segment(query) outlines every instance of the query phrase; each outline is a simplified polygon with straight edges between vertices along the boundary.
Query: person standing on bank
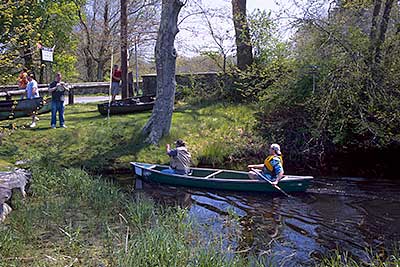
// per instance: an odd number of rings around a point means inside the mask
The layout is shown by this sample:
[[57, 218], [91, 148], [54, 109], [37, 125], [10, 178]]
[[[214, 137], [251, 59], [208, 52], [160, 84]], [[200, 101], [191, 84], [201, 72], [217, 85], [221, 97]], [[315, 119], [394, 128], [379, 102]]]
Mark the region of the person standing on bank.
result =
[[116, 95], [118, 95], [120, 91], [120, 83], [122, 76], [122, 71], [117, 67], [119, 66], [115, 64], [113, 67], [112, 76], [112, 84], [111, 88], [112, 98], [111, 102], [115, 101]]
[[61, 128], [68, 128], [65, 124], [64, 115], [64, 106], [65, 92], [68, 91], [68, 86], [63, 82], [62, 81], [62, 76], [60, 72], [58, 72], [55, 77], [55, 79], [49, 86], [49, 90], [52, 94], [51, 107], [51, 128], [55, 129], [56, 127], [56, 115], [58, 111], [59, 119], [59, 123]]
[[[28, 77], [27, 70], [28, 72], [27, 68], [23, 68], [19, 75], [18, 80], [18, 88], [25, 91], [25, 95], [27, 94], [26, 90], [28, 82]], [[24, 97], [24, 95], [22, 95], [21, 98], [22, 100]]]
[[[284, 175], [283, 165], [283, 161], [281, 152], [279, 144], [271, 144], [269, 150], [269, 154], [265, 160], [263, 164], [248, 165], [248, 169], [258, 169], [262, 170], [261, 174], [271, 181], [273, 185], [277, 185]], [[257, 179], [257, 174], [253, 171], [249, 171], [249, 177], [253, 179]]]
[[170, 169], [168, 169], [162, 170], [163, 173], [178, 174], [184, 175], [188, 175], [190, 172], [191, 155], [187, 149], [184, 141], [180, 139], [179, 139], [174, 143], [176, 144], [176, 148], [175, 149], [171, 149], [170, 144], [166, 144], [166, 150], [168, 157], [169, 155], [171, 160], [170, 163]]
[[[27, 76], [28, 83], [26, 88], [27, 98], [27, 99], [31, 99], [35, 98], [40, 97], [38, 87], [37, 81], [34, 78], [34, 73], [33, 75], [32, 73]], [[36, 121], [40, 119], [37, 117], [36, 116], [36, 111], [33, 111], [32, 116], [32, 122], [30, 126], [32, 128], [36, 127]]]

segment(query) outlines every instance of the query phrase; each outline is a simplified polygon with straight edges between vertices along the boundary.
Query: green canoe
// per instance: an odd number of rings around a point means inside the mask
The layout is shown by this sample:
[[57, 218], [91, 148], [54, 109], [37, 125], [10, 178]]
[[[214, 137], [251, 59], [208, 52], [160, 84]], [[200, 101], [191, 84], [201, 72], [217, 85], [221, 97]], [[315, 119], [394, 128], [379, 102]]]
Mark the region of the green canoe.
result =
[[[238, 191], [278, 193], [280, 191], [264, 180], [253, 180], [248, 177], [248, 172], [228, 170], [219, 169], [197, 168], [191, 168], [192, 172], [191, 175], [185, 175], [169, 174], [161, 172], [161, 170], [170, 168], [168, 166], [162, 165], [131, 162], [134, 174], [146, 181], [150, 181], [159, 183], [179, 186], [196, 187], [223, 190], [233, 190]], [[286, 175], [279, 183], [279, 187], [286, 192], [304, 192], [308, 187], [313, 177], [311, 176], [300, 176]]]
[[122, 114], [126, 114], [152, 110], [155, 102], [155, 96], [140, 96], [142, 97], [137, 97], [124, 99], [120, 100], [116, 100], [110, 103], [106, 102], [98, 104], [98, 110], [102, 116], [108, 116], [108, 110], [110, 115]]
[[29, 116], [34, 112], [38, 114], [45, 113], [51, 111], [51, 98], [44, 97], [37, 97], [39, 98], [28, 99], [10, 100], [0, 101], [0, 120], [5, 120]]

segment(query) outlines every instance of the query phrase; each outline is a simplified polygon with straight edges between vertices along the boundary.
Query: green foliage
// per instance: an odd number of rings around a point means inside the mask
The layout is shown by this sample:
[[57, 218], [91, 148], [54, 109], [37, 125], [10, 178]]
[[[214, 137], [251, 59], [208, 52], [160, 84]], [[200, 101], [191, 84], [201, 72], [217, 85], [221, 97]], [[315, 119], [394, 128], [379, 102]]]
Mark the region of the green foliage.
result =
[[356, 267], [363, 266], [380, 267], [384, 267], [399, 266], [400, 262], [400, 256], [397, 250], [395, 249], [392, 255], [388, 256], [378, 254], [378, 253], [374, 254], [371, 252], [367, 252], [369, 258], [367, 263], [365, 263], [355, 259], [350, 255], [346, 252], [341, 252], [337, 250], [334, 251], [333, 255], [327, 257], [322, 259], [318, 266], [325, 267]]
[[135, 228], [140, 229], [145, 228], [149, 225], [156, 215], [155, 212], [155, 205], [154, 201], [146, 197], [142, 194], [136, 194], [134, 200], [132, 204], [128, 206], [127, 214], [127, 218], [132, 224]]
[[288, 56], [289, 52], [287, 44], [283, 42], [279, 35], [277, 26], [270, 17], [270, 13], [256, 9], [251, 13], [248, 17], [251, 39], [252, 46], [253, 46], [255, 62], [260, 65], [265, 65], [274, 64], [283, 60]]
[[64, 1], [29, 1], [23, 0], [19, 1], [11, 0], [7, 0], [0, 3], [0, 46], [1, 50], [0, 59], [0, 84], [16, 84], [17, 75], [23, 66], [36, 73], [37, 79], [42, 67], [40, 59], [40, 51], [37, 47], [38, 42], [44, 46], [49, 47], [55, 46], [54, 66], [54, 70], [62, 71], [65, 77], [71, 77], [76, 74], [73, 67], [76, 60], [75, 55], [76, 41], [71, 33], [78, 20], [77, 11], [83, 3], [82, 1], [76, 1], [72, 2]]
[[254, 64], [243, 71], [232, 69], [225, 77], [223, 96], [230, 101], [235, 102], [257, 102], [262, 99], [275, 90], [275, 88], [288, 73], [292, 71], [293, 60], [289, 56], [289, 48], [288, 44], [282, 41], [278, 34], [277, 27], [272, 21], [269, 14], [264, 11], [256, 10], [248, 17], [251, 36], [251, 40], [254, 51]]
[[[319, 169], [318, 163], [326, 163], [327, 155], [360, 151], [375, 151], [398, 148], [400, 144], [400, 129], [395, 125], [400, 125], [400, 82], [398, 71], [399, 38], [389, 34], [383, 49], [384, 59], [379, 67], [381, 76], [370, 72], [372, 67], [368, 59], [370, 44], [368, 32], [369, 22], [359, 19], [366, 10], [355, 1], [351, 6], [345, 4], [337, 9], [327, 18], [304, 20], [295, 36], [295, 46], [292, 55], [294, 60], [276, 83], [270, 85], [261, 98], [262, 102], [257, 125], [260, 134], [267, 140], [273, 140], [291, 149], [285, 156], [291, 161], [310, 162]], [[376, 79], [377, 75], [381, 80]]]
[[272, 93], [273, 94], [276, 89], [285, 77], [291, 70], [289, 58], [284, 60], [275, 61], [265, 66], [257, 64], [253, 64], [244, 71], [235, 71], [229, 74], [230, 75], [231, 85], [226, 87], [224, 93], [225, 98], [233, 102], [258, 102]]
[[31, 45], [36, 43], [40, 37], [40, 33], [36, 31], [40, 26], [42, 19], [34, 15], [34, 12], [30, 11], [31, 6], [31, 2], [23, 0], [21, 1], [7, 0], [0, 3], [0, 47], [1, 51], [0, 56], [0, 83], [4, 83], [8, 82], [15, 83], [17, 78], [15, 75], [25, 63], [32, 64]]

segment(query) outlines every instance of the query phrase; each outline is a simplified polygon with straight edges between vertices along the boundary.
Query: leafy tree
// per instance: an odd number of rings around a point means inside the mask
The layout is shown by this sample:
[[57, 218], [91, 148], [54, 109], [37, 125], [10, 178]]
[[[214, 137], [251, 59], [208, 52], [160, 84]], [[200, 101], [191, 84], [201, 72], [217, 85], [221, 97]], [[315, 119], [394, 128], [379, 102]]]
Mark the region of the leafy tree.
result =
[[16, 78], [15, 76], [24, 65], [32, 70], [33, 64], [33, 55], [35, 47], [34, 45], [40, 38], [40, 34], [36, 30], [40, 27], [41, 19], [36, 17], [34, 13], [29, 11], [31, 5], [26, 0], [18, 1], [10, 0], [0, 2], [0, 82], [4, 84], [10, 82], [15, 83]]
[[[393, 3], [386, 1], [384, 5], [378, 2], [341, 1], [322, 14], [313, 6], [302, 6], [308, 12], [296, 20], [297, 32], [294, 37], [292, 57], [296, 60], [291, 70], [280, 83], [275, 94], [268, 94], [259, 117], [259, 130], [269, 140], [279, 141], [286, 147], [290, 147], [289, 157], [300, 159], [304, 162], [315, 162], [314, 166], [319, 168], [331, 160], [330, 155], [350, 153], [361, 151], [380, 151], [390, 148], [395, 150], [400, 148], [400, 131], [396, 125], [400, 125], [400, 81], [397, 73], [399, 69], [397, 54], [399, 54], [399, 40], [396, 28], [397, 15], [390, 13], [389, 8]], [[313, 90], [313, 76], [315, 76], [316, 90]], [[322, 4], [317, 1], [312, 4]]]
[[0, 8], [1, 34], [0, 41], [1, 51], [0, 78], [2, 83], [14, 82], [12, 78], [24, 66], [39, 75], [39, 81], [43, 81], [44, 77], [44, 71], [42, 63], [40, 59], [40, 50], [36, 48], [38, 43], [48, 47], [56, 47], [53, 68], [64, 72], [67, 77], [73, 76], [75, 59], [73, 51], [75, 42], [74, 38], [70, 34], [77, 21], [76, 10], [76, 5], [68, 1], [53, 1], [49, 0], [37, 1], [39, 0], [32, 1], [20, 0], [22, 1], [8, 0], [2, 2]]
[[275, 83], [279, 82], [283, 76], [292, 69], [291, 67], [292, 61], [289, 56], [289, 51], [287, 43], [280, 41], [276, 26], [272, 21], [268, 13], [256, 9], [248, 18], [252, 45], [254, 49], [254, 64], [241, 71], [239, 70], [233, 70], [230, 74], [230, 80], [234, 83], [226, 85], [225, 96], [232, 101], [238, 101], [257, 102], [261, 99], [262, 100], [269, 94], [271, 90], [275, 90]]

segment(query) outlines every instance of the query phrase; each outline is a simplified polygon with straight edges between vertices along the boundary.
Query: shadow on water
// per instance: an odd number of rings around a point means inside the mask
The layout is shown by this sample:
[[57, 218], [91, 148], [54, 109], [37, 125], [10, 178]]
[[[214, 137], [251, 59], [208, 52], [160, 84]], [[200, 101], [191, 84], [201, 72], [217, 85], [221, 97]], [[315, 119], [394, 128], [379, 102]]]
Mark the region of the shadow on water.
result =
[[287, 198], [282, 195], [268, 195], [260, 193], [250, 193], [219, 191], [167, 186], [150, 183], [144, 183], [143, 191], [162, 205], [179, 205], [188, 209], [192, 218], [204, 228], [202, 232], [206, 238], [212, 238], [212, 235], [222, 235], [227, 244], [238, 252], [243, 253], [272, 254], [279, 265], [290, 266], [314, 266], [315, 260], [335, 249], [348, 252], [353, 256], [362, 260], [368, 260], [368, 250], [375, 252], [387, 249], [400, 240], [400, 183], [386, 180], [374, 181], [362, 178], [316, 178], [306, 193], [294, 194], [294, 198]]

